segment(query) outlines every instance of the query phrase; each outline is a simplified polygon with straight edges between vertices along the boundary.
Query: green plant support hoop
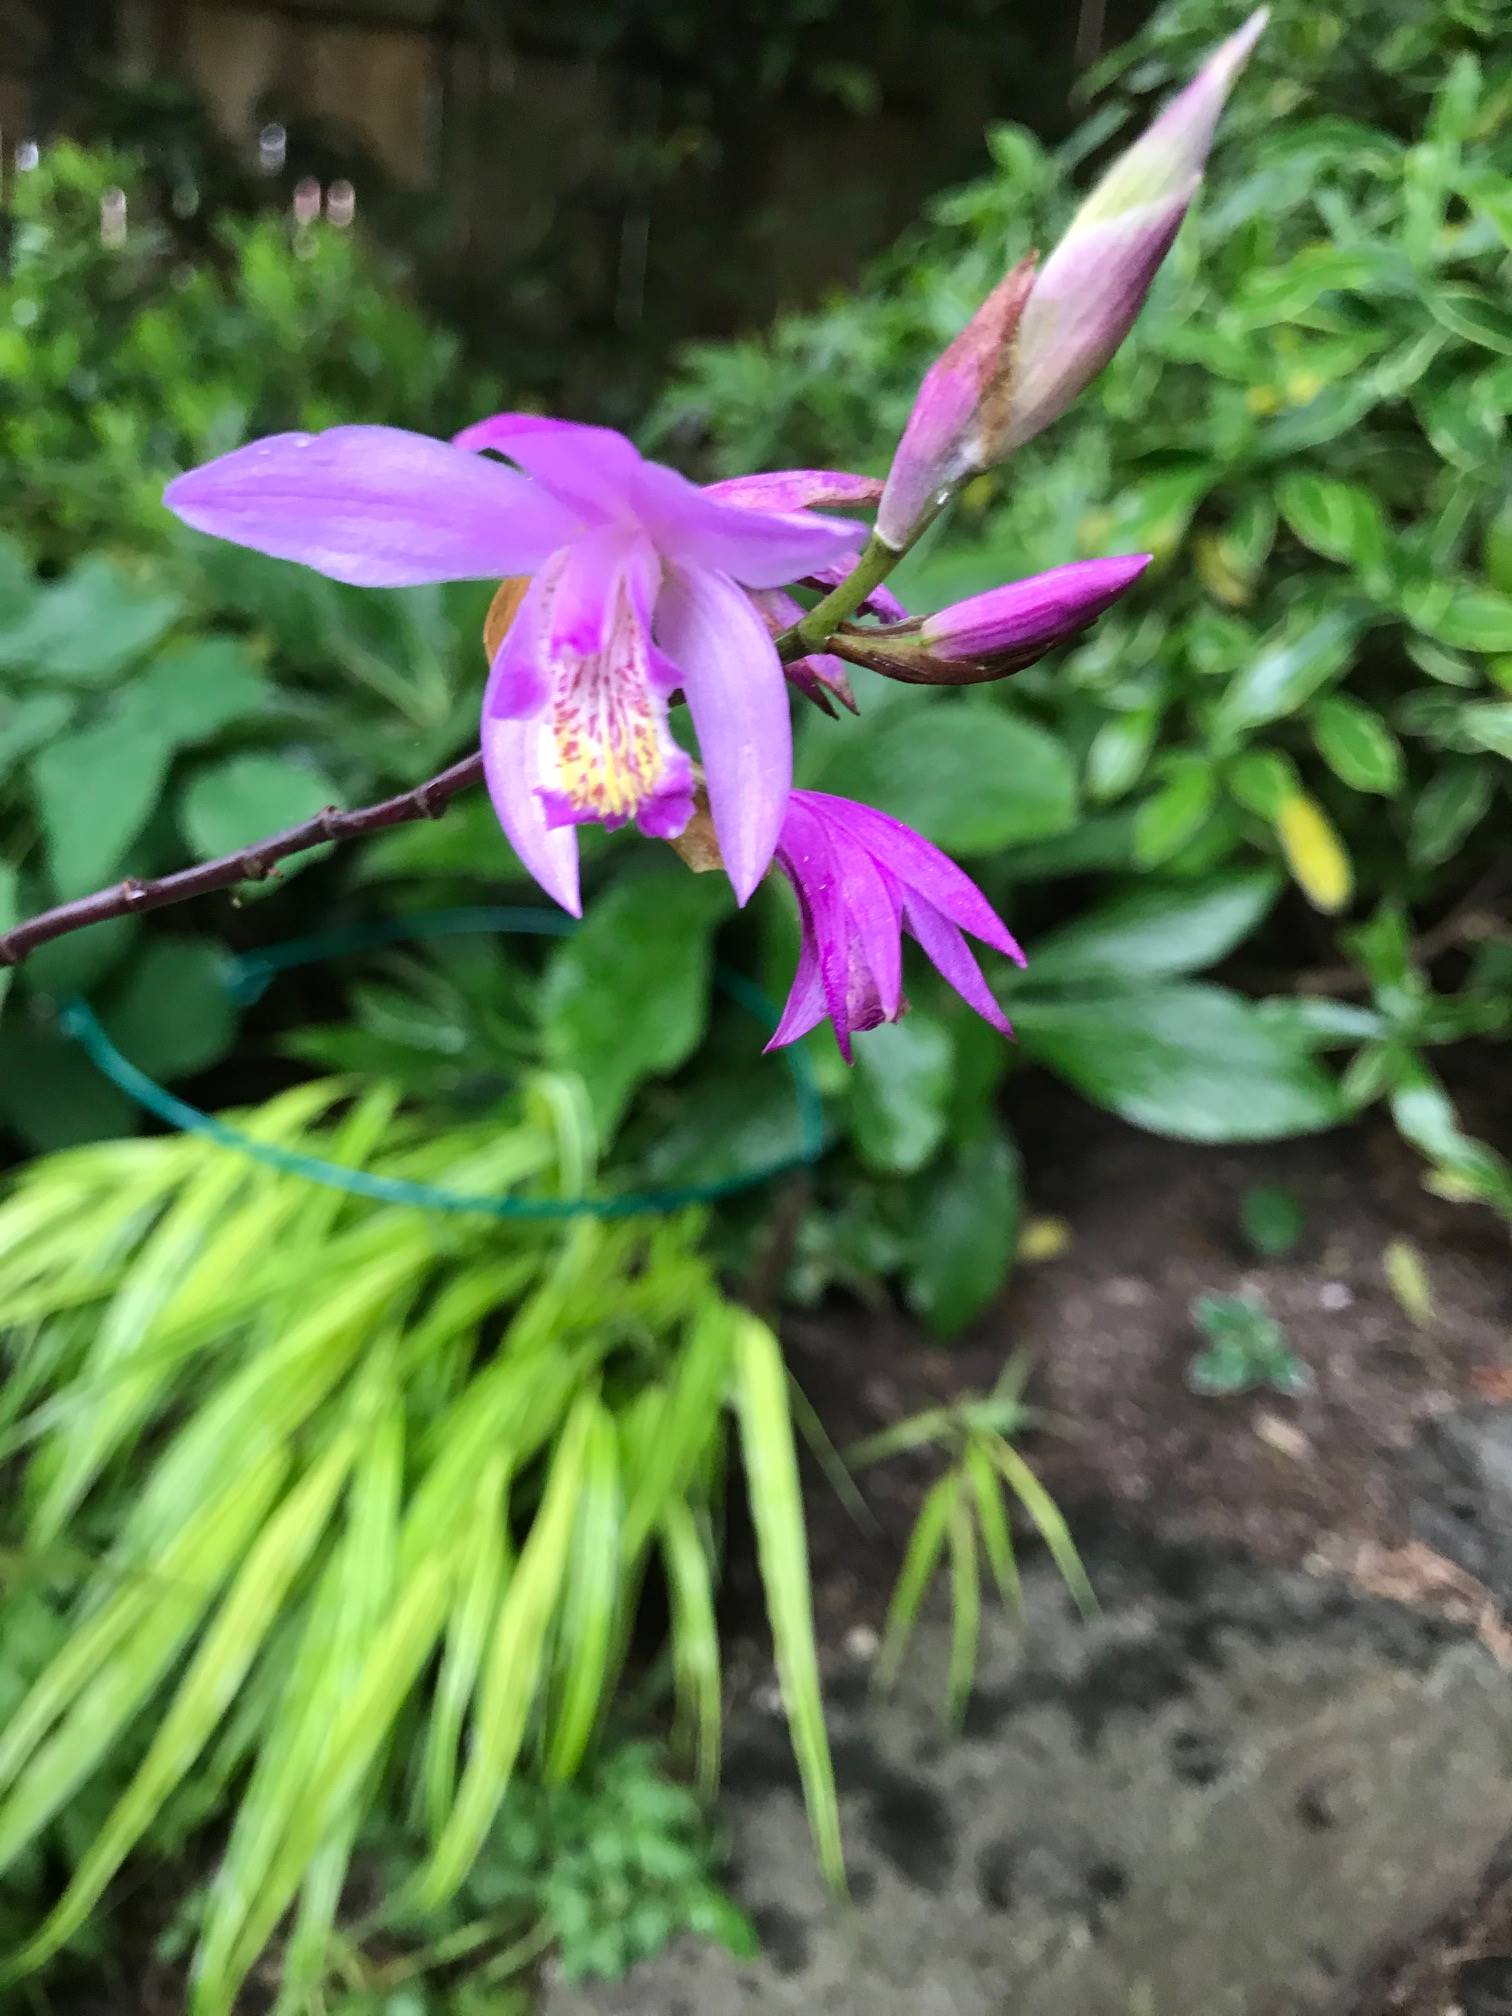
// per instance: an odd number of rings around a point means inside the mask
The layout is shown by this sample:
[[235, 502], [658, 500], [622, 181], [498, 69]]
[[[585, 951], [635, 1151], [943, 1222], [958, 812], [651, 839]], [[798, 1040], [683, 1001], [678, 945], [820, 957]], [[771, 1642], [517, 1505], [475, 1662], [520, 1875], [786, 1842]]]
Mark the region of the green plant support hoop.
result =
[[[503, 1219], [619, 1218], [668, 1212], [733, 1196], [817, 1161], [826, 1145], [822, 1103], [807, 1059], [796, 1045], [781, 1053], [797, 1109], [801, 1142], [795, 1153], [710, 1183], [600, 1197], [532, 1198], [460, 1193], [442, 1187], [375, 1175], [263, 1143], [172, 1094], [120, 1054], [85, 1000], [76, 997], [62, 1007], [59, 1028], [81, 1047], [96, 1067], [140, 1107], [173, 1128], [201, 1134], [274, 1169], [372, 1200], [452, 1213], [479, 1213]], [[351, 953], [412, 940], [481, 932], [561, 937], [576, 929], [576, 921], [560, 913], [531, 908], [471, 907], [365, 924], [295, 940], [229, 959], [224, 973], [228, 994], [244, 1007], [258, 1000], [282, 972]], [[720, 990], [769, 1030], [778, 1016], [767, 997], [745, 977], [720, 967], [715, 975]]]

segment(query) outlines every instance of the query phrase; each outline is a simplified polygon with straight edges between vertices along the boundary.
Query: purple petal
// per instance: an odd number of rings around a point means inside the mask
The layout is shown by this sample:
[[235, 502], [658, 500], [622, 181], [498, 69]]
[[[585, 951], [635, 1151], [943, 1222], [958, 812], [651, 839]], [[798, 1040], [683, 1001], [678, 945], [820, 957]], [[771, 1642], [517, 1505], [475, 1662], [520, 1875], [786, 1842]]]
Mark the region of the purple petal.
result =
[[502, 413], [475, 423], [454, 437], [454, 447], [468, 451], [494, 450], [509, 457], [562, 502], [591, 521], [604, 522], [633, 513], [636, 488], [644, 464], [637, 448], [624, 436], [609, 428], [520, 413]]
[[485, 690], [484, 719], [522, 719], [542, 712], [549, 697], [549, 628], [553, 599], [567, 559], [567, 549], [552, 555], [530, 582], [513, 620], [493, 658]]
[[1012, 1036], [1011, 1026], [990, 991], [959, 928], [923, 897], [911, 891], [905, 900], [904, 915], [908, 927], [936, 969], [966, 1003], [1002, 1034]]
[[490, 699], [486, 692], [481, 733], [485, 777], [500, 822], [522, 864], [549, 895], [573, 916], [581, 916], [576, 833], [570, 825], [550, 825], [541, 792], [550, 792], [556, 784], [556, 754], [549, 718], [540, 715], [524, 720], [500, 719], [490, 711]]
[[852, 1013], [852, 931], [843, 885], [841, 859], [833, 835], [798, 793], [793, 796], [782, 830], [779, 864], [794, 886], [803, 916], [805, 937], [812, 940], [825, 1007], [834, 1027], [839, 1048], [847, 1063], [854, 1061], [850, 1034], [857, 1023]]
[[184, 522], [199, 530], [270, 555], [301, 562], [340, 581], [366, 586], [399, 586], [530, 573], [579, 529], [577, 516], [525, 478], [422, 435], [385, 427], [343, 426], [316, 435], [288, 433], [255, 441], [172, 481], [163, 500]]
[[681, 672], [707, 778], [711, 812], [722, 856], [739, 902], [745, 904], [769, 865], [787, 809], [792, 767], [791, 730], [785, 677], [765, 625], [747, 597], [727, 576], [699, 568], [680, 568], [669, 574], [656, 606], [656, 639]]
[[765, 1048], [768, 1052], [791, 1043], [810, 1033], [826, 1015], [827, 1007], [811, 925], [800, 898], [800, 908], [804, 921], [802, 940], [793, 982], [781, 1017]]
[[983, 660], [1032, 652], [1036, 655], [1082, 630], [1113, 603], [1147, 569], [1151, 554], [1104, 557], [1063, 565], [975, 596], [924, 619], [918, 635], [927, 648], [947, 658]]
[[794, 801], [805, 803], [831, 827], [850, 834], [891, 871], [904, 888], [905, 902], [917, 891], [955, 924], [1022, 966], [1026, 963], [1020, 948], [975, 883], [941, 851], [914, 830], [872, 807], [823, 792], [794, 792]]
[[724, 504], [770, 512], [786, 513], [806, 508], [874, 505], [882, 495], [881, 479], [844, 472], [812, 470], [794, 470], [741, 475], [704, 486], [704, 495]]
[[898, 1017], [902, 1000], [900, 897], [897, 885], [866, 848], [853, 845], [839, 852], [843, 892], [853, 943], [872, 979], [883, 1021]]
[[665, 559], [679, 566], [725, 573], [748, 588], [775, 587], [797, 579], [860, 545], [867, 529], [859, 523], [802, 512], [770, 513], [717, 501], [671, 469], [646, 462], [638, 486], [638, 515]]

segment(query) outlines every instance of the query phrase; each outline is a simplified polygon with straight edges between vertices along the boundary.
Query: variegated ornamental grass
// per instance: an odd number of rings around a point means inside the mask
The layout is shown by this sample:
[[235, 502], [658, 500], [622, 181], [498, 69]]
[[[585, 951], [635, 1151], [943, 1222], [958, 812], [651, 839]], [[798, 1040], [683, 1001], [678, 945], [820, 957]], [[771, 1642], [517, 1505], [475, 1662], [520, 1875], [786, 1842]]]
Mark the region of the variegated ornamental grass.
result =
[[[22, 1487], [20, 1565], [63, 1562], [69, 1633], [0, 1733], [0, 1866], [13, 1864], [99, 1772], [115, 1796], [55, 1908], [7, 1969], [12, 1980], [36, 1970], [80, 1930], [134, 1852], [213, 1817], [229, 1825], [208, 1891], [193, 1967], [194, 2016], [222, 2016], [268, 1943], [282, 1931], [284, 2009], [318, 1986], [363, 1820], [381, 1805], [410, 1812], [431, 1844], [393, 1911], [439, 1908], [463, 1885], [517, 1768], [569, 1779], [587, 1757], [626, 1658], [628, 1632], [647, 1576], [666, 1579], [678, 1703], [705, 1782], [718, 1771], [720, 1676], [714, 1597], [727, 1451], [737, 1448], [756, 1502], [760, 1559], [785, 1701], [826, 1874], [841, 1881], [836, 1809], [820, 1700], [786, 1369], [769, 1329], [724, 1298], [698, 1250], [696, 1218], [558, 1228], [374, 1204], [254, 1163], [196, 1135], [85, 1147], [35, 1164], [0, 1206], [0, 1288], [7, 1362], [0, 1441]], [[398, 1116], [395, 1095], [327, 1080], [283, 1094], [244, 1119], [259, 1141], [387, 1175], [484, 1191], [558, 1189], [581, 1149], [559, 1133], [570, 1099], [528, 1099], [518, 1122], [426, 1131]], [[98, 1512], [126, 1508], [102, 1545]]]

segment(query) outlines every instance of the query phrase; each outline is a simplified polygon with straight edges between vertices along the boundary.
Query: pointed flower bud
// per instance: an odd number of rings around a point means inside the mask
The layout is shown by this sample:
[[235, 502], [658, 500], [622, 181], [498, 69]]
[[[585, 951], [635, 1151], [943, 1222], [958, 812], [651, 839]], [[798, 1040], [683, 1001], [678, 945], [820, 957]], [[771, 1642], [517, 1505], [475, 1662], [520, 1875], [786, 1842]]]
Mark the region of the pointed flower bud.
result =
[[1150, 562], [1150, 554], [1136, 554], [1071, 563], [983, 593], [930, 616], [903, 625], [845, 629], [831, 641], [844, 657], [906, 684], [969, 685], [998, 679], [1019, 671], [1083, 631], [1133, 584]]
[[1262, 7], [1212, 54], [1189, 85], [1177, 95], [1140, 138], [1115, 161], [1082, 206], [1036, 280], [1020, 319], [1011, 417], [1004, 431], [1004, 451], [1022, 444], [1059, 417], [1106, 364], [1129, 331], [1197, 190], [1225, 99], [1268, 22], [1268, 10]]
[[877, 512], [875, 535], [896, 553], [908, 549], [961, 481], [992, 466], [1002, 457], [1010, 415], [1015, 337], [1035, 273], [1032, 256], [1014, 267], [926, 374], [892, 462]]

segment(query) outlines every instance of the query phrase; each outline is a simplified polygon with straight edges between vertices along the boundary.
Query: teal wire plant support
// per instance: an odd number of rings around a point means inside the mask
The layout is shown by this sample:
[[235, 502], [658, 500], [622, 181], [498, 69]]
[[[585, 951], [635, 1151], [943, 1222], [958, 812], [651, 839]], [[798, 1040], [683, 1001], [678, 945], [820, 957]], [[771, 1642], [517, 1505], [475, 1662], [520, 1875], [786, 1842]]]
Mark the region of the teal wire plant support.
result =
[[[780, 1061], [790, 1080], [799, 1122], [800, 1142], [795, 1153], [709, 1183], [581, 1198], [524, 1198], [466, 1193], [352, 1169], [262, 1142], [171, 1093], [119, 1053], [85, 999], [75, 997], [61, 1008], [59, 1027], [78, 1044], [97, 1068], [141, 1108], [172, 1128], [202, 1135], [271, 1168], [375, 1201], [453, 1213], [477, 1213], [504, 1219], [622, 1218], [668, 1212], [733, 1196], [817, 1161], [826, 1146], [823, 1106], [807, 1059], [798, 1045], [783, 1049]], [[462, 908], [368, 923], [290, 941], [229, 959], [224, 973], [228, 994], [243, 1007], [256, 1002], [283, 972], [354, 953], [413, 940], [484, 932], [545, 937], [565, 937], [578, 927], [567, 915], [535, 908], [502, 906]], [[762, 992], [741, 974], [719, 967], [715, 979], [722, 992], [767, 1029], [775, 1026], [778, 1012]]]

